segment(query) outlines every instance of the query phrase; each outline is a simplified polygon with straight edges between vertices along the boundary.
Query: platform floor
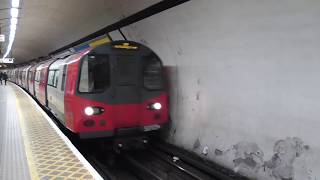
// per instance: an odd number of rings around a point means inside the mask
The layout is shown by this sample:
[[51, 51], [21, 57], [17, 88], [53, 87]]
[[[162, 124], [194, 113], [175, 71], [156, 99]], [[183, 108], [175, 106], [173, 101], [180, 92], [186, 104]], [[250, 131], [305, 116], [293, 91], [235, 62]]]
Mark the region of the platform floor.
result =
[[0, 85], [0, 180], [12, 180], [47, 179], [62, 180], [66, 179], [70, 180], [83, 179], [102, 179], [99, 175], [65, 137], [50, 120], [48, 117], [25, 92], [14, 84], [8, 83], [8, 86]]

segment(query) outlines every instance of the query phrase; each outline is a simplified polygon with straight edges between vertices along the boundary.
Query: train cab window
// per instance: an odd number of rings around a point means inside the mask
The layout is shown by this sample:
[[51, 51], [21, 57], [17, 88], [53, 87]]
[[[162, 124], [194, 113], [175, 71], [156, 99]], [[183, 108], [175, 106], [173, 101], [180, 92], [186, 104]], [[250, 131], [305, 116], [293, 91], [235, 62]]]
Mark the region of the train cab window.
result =
[[78, 91], [82, 93], [95, 93], [104, 91], [104, 90], [110, 86], [110, 67], [109, 58], [107, 55], [93, 54], [92, 55], [88, 55], [83, 58], [81, 67]]
[[149, 57], [144, 58], [143, 71], [143, 83], [145, 88], [149, 90], [159, 90], [163, 89], [163, 83], [162, 66], [161, 62], [157, 58], [147, 56]]
[[61, 90], [62, 91], [64, 91], [66, 78], [67, 67], [66, 63], [63, 68], [63, 73], [62, 71], [63, 74], [62, 75]]

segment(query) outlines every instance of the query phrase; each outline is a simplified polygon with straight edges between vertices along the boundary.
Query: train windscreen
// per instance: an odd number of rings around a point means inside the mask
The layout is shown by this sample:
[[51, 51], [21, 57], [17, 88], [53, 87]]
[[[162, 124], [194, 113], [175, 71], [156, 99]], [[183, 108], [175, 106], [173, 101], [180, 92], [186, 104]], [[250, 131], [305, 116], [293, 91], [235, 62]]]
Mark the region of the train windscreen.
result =
[[162, 65], [160, 61], [155, 57], [146, 57], [145, 59], [144, 57], [143, 75], [144, 87], [149, 90], [160, 90], [164, 88], [162, 68]]

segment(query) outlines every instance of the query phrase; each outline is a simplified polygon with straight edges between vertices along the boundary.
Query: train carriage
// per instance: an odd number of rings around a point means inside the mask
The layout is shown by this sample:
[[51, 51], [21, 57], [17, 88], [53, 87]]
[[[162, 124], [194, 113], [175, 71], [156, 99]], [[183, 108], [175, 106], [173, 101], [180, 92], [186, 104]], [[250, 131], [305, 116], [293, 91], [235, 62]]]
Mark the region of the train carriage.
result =
[[[138, 134], [159, 129], [168, 122], [168, 96], [164, 81], [163, 66], [161, 61], [157, 55], [151, 50], [145, 46], [131, 41], [117, 41], [99, 46], [94, 48], [90, 48], [59, 59], [53, 58], [39, 65], [29, 66], [24, 68], [28, 82], [28, 91], [37, 98], [41, 104], [49, 109], [61, 122], [68, 129], [82, 138], [90, 138], [109, 137]], [[21, 81], [22, 77], [22, 72], [19, 68], [15, 68], [15, 76], [18, 80], [17, 84], [24, 85], [26, 81]]]

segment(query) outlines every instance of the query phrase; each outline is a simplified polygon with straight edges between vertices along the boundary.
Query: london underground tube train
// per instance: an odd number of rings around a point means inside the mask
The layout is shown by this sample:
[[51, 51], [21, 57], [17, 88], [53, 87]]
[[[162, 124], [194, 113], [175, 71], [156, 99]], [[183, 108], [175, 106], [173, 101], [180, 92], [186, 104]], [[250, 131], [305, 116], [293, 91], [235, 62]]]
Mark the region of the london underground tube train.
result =
[[164, 126], [168, 121], [168, 96], [164, 81], [164, 75], [162, 62], [154, 52], [145, 46], [135, 42], [127, 41], [116, 41], [93, 48], [87, 49], [63, 58], [51, 59], [40, 64], [17, 68], [9, 70], [10, 80], [23, 87], [44, 106], [54, 114], [61, 123], [68, 129], [82, 138], [112, 137], [124, 134], [135, 134], [157, 130]]

